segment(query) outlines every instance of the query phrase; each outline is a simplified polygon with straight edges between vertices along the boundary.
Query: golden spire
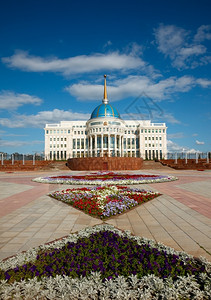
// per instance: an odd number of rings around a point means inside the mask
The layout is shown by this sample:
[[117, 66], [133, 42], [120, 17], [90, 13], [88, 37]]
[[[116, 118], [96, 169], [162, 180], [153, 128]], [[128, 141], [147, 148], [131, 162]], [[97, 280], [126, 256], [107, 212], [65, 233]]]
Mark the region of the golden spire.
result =
[[106, 79], [107, 75], [104, 75], [104, 94], [103, 103], [106, 104], [108, 103], [107, 94], [106, 83]]

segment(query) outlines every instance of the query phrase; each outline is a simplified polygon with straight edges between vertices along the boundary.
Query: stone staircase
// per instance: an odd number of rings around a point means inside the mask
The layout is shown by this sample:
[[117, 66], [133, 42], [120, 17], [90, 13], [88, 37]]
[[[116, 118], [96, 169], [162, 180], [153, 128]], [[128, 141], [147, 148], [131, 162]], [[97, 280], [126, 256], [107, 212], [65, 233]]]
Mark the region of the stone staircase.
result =
[[143, 160], [143, 165], [142, 169], [150, 169], [157, 170], [155, 169], [159, 170], [158, 169], [162, 170], [160, 169], [165, 170], [171, 170], [171, 168], [167, 166], [162, 165], [160, 162], [150, 161], [145, 160], [144, 162]]

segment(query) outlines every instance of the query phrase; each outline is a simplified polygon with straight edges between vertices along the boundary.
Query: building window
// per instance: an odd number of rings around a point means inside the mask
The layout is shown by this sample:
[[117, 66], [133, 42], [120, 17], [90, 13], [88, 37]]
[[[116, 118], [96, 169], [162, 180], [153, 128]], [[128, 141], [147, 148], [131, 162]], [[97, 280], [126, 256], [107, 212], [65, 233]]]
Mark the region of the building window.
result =
[[57, 141], [59, 141], [59, 138], [57, 138]]
[[97, 136], [97, 148], [101, 148], [101, 136]]
[[151, 137], [148, 137], [149, 140], [151, 140]]
[[145, 137], [145, 140], [147, 140], [147, 137]]
[[103, 148], [108, 148], [108, 136], [104, 136], [103, 139]]
[[57, 130], [57, 134], [59, 134], [59, 130]]
[[143, 133], [143, 129], [141, 129], [141, 133]]
[[165, 129], [163, 129], [163, 133], [165, 133]]
[[56, 141], [56, 138], [54, 138], [54, 141]]
[[76, 141], [77, 140], [73, 139], [73, 149], [76, 149]]
[[156, 137], [156, 140], [158, 140], [158, 137]]
[[160, 128], [159, 133], [161, 133], [161, 129]]
[[148, 130], [148, 133], [150, 133], [150, 130]]
[[80, 147], [80, 139], [77, 139], [77, 149], [81, 148]]
[[160, 140], [162, 140], [162, 137], [159, 137]]
[[154, 140], [154, 137], [152, 137], [152, 140]]
[[84, 139], [82, 139], [81, 142], [81, 149], [84, 149]]
[[46, 134], [50, 133], [48, 132], [50, 131], [46, 130]]
[[63, 148], [63, 144], [61, 144], [61, 148]]
[[52, 138], [50, 138], [50, 141], [52, 141]]
[[147, 130], [145, 128], [145, 133], [147, 133]]
[[61, 141], [63, 141], [63, 138], [61, 138]]
[[75, 136], [76, 135], [76, 131], [74, 131]]
[[78, 134], [80, 134], [80, 131], [78, 131]]
[[52, 134], [52, 130], [50, 130], [50, 134]]
[[64, 141], [66, 141], [67, 140], [65, 136]]
[[114, 149], [115, 145], [115, 140], [114, 136], [111, 136], [110, 139], [110, 148]]
[[68, 130], [68, 135], [70, 132], [70, 130]]
[[65, 143], [64, 145], [65, 149], [67, 146]]

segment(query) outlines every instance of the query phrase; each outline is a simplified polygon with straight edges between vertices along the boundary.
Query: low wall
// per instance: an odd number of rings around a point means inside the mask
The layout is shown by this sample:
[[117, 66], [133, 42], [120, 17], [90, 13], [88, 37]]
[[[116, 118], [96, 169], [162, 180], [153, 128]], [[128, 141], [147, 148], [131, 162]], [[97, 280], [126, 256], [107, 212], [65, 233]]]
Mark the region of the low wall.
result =
[[160, 162], [164, 165], [171, 167], [175, 169], [190, 169], [194, 170], [201, 169], [211, 169], [211, 162], [207, 163], [207, 160], [205, 159], [198, 159], [198, 161], [197, 163], [195, 159], [187, 159], [187, 164], [185, 159], [177, 159], [177, 163], [176, 164], [175, 159], [169, 159], [165, 160], [160, 160]]
[[129, 157], [90, 157], [86, 158], [72, 158], [67, 160], [67, 167], [72, 170], [84, 170], [95, 171], [100, 170], [98, 171], [109, 170], [138, 170], [142, 168], [143, 164], [143, 159], [141, 158]]

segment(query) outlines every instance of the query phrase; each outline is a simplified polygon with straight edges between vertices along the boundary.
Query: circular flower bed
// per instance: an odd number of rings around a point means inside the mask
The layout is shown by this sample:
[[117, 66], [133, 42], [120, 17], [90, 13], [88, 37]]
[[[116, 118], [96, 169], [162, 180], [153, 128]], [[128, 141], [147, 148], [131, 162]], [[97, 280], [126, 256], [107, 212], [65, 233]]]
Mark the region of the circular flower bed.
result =
[[128, 231], [121, 231], [110, 225], [99, 225], [92, 228], [88, 228], [59, 241], [32, 249], [0, 263], [0, 299], [105, 299], [210, 299], [210, 264], [204, 258], [196, 259], [183, 252], [178, 252], [171, 248], [147, 239], [131, 235]]
[[94, 173], [86, 175], [78, 175], [72, 176], [68, 175], [56, 176], [41, 177], [33, 179], [33, 181], [44, 183], [64, 184], [85, 185], [94, 185], [113, 184], [111, 185], [118, 184], [126, 184], [130, 185], [135, 184], [142, 184], [151, 183], [166, 182], [174, 180], [177, 180], [177, 178], [172, 176], [156, 175], [134, 174], [123, 174], [111, 172], [97, 172], [99, 173]]
[[64, 202], [72, 206], [81, 210], [90, 215], [104, 219], [125, 212], [134, 207], [150, 200], [160, 195], [159, 193], [155, 193], [150, 191], [146, 191], [142, 189], [132, 189], [122, 186], [103, 186], [99, 187], [70, 189], [60, 191], [56, 191], [48, 195], [56, 199]]

